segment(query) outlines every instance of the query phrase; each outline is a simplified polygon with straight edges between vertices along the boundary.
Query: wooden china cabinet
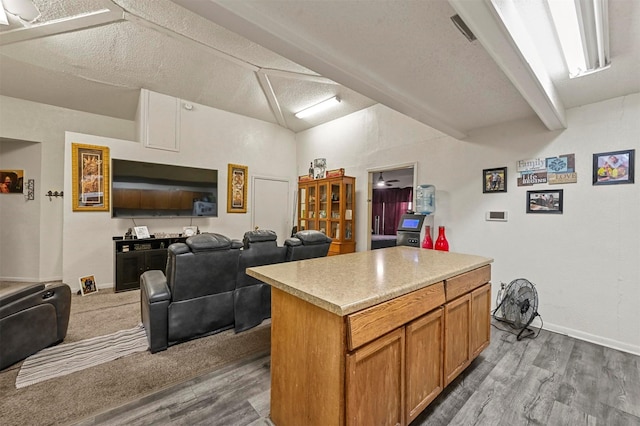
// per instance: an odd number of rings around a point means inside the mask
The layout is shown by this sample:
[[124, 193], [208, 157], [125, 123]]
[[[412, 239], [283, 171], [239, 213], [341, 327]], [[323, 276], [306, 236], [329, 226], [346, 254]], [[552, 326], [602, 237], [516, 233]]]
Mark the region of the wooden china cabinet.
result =
[[324, 233], [333, 240], [329, 251], [329, 255], [349, 253], [355, 252], [355, 177], [342, 176], [298, 182], [298, 230], [318, 230]]

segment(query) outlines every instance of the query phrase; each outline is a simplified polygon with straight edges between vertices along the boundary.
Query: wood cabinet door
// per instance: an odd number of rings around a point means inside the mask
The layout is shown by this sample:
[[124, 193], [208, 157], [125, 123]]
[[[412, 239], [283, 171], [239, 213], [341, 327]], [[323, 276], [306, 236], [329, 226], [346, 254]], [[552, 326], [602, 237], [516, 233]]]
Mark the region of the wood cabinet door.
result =
[[133, 252], [121, 253], [116, 254], [116, 281], [115, 292], [139, 288], [139, 278], [145, 269], [145, 255], [143, 251], [138, 252], [134, 251]]
[[470, 335], [471, 341], [471, 360], [479, 355], [481, 351], [488, 347], [490, 340], [490, 329], [491, 285], [486, 283], [485, 285], [471, 292], [471, 331]]
[[445, 330], [444, 353], [444, 376], [445, 386], [455, 379], [469, 364], [471, 359], [470, 340], [471, 298], [469, 293], [445, 304]]
[[405, 359], [405, 329], [402, 327], [391, 332], [347, 355], [346, 364], [346, 425], [405, 425], [404, 415]]
[[166, 269], [167, 260], [168, 252], [166, 248], [156, 249], [145, 251], [145, 270], [160, 270], [164, 273]]
[[443, 373], [443, 353], [444, 321], [443, 308], [437, 308], [436, 310], [413, 321], [406, 326], [406, 414], [407, 424], [414, 420], [444, 388]]

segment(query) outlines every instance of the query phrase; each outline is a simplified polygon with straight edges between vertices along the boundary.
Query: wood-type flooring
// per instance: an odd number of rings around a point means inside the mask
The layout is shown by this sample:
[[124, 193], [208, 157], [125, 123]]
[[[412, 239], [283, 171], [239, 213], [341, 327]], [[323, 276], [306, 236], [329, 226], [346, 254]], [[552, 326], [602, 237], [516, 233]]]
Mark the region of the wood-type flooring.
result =
[[[517, 341], [514, 334], [499, 329], [494, 326], [490, 345], [410, 426], [468, 425], [583, 425], [640, 426], [640, 357], [544, 330], [536, 338]], [[268, 353], [249, 359], [241, 360], [227, 367], [82, 421], [79, 425], [249, 425], [253, 426], [272, 425], [269, 419], [270, 361]], [[497, 327], [505, 328], [504, 324], [494, 323]]]

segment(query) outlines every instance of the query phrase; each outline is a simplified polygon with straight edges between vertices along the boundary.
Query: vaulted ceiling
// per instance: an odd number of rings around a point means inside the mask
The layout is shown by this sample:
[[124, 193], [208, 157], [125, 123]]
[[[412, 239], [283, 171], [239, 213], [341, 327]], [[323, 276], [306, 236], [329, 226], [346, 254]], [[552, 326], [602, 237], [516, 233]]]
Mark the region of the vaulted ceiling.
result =
[[[488, 1], [448, 0], [303, 1], [287, 0], [111, 0], [33, 0], [43, 16], [27, 28], [15, 20], [0, 29], [0, 95], [133, 120], [141, 88], [277, 124], [297, 132], [380, 103], [460, 139], [475, 129], [535, 115], [551, 130], [565, 127], [564, 109], [640, 91], [640, 2], [633, 0], [608, 0], [612, 67], [592, 75], [570, 80], [562, 63], [542, 0], [500, 0]], [[523, 17], [522, 26], [540, 55], [541, 67], [535, 67], [515, 45], [513, 36], [501, 19], [505, 9], [514, 5]], [[338, 108], [303, 120], [294, 117], [294, 112], [337, 94], [343, 100]], [[449, 18], [457, 12], [479, 39], [470, 43], [456, 28]]]

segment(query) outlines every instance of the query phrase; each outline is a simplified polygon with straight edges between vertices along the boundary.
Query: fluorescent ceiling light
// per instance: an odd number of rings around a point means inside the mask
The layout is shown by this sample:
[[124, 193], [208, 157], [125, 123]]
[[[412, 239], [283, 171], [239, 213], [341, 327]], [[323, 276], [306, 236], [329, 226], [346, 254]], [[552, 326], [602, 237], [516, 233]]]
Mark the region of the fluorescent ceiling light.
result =
[[568, 68], [570, 78], [578, 77], [608, 68], [610, 64], [609, 51], [608, 18], [608, 0], [547, 0], [551, 14]]
[[341, 100], [336, 96], [331, 98], [314, 105], [310, 107], [304, 109], [294, 114], [298, 118], [303, 118], [320, 112], [339, 104]]

